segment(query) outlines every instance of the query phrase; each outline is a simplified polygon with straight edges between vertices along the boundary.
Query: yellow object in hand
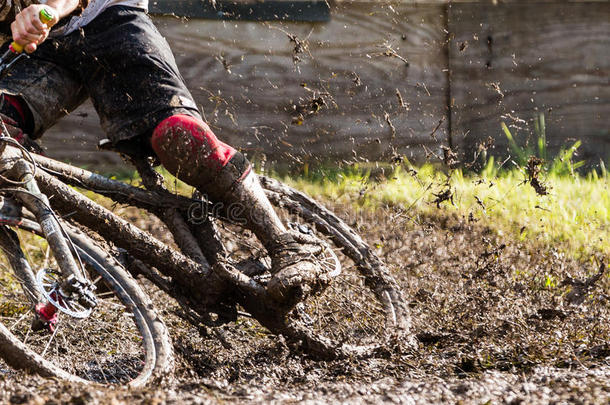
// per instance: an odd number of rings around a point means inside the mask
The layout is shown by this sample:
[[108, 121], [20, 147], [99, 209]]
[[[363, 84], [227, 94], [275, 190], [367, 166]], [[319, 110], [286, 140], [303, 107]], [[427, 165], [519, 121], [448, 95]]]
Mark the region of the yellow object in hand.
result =
[[[54, 20], [54, 16], [53, 15], [48, 9], [45, 8], [40, 11], [39, 16], [40, 19], [42, 23], [47, 24]], [[10, 44], [10, 48], [14, 53], [18, 53], [18, 54], [23, 52], [25, 46], [23, 46], [14, 41]]]

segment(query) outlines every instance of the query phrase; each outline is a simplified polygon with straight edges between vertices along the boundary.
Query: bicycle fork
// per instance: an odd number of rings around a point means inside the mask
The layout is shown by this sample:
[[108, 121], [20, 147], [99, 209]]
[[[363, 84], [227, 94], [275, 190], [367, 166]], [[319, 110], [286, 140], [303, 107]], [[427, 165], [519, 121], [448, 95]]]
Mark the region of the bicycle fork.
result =
[[[95, 287], [84, 274], [82, 265], [75, 260], [76, 252], [61, 227], [54, 213], [49, 204], [49, 200], [40, 190], [34, 178], [34, 173], [31, 165], [21, 158], [9, 169], [10, 177], [18, 181], [22, 188], [13, 190], [16, 198], [30, 211], [34, 214], [59, 268], [59, 274], [47, 269], [42, 269], [35, 278], [36, 292], [32, 298], [38, 297], [42, 294], [46, 298], [46, 302], [42, 303], [38, 298], [35, 304], [35, 311], [38, 317], [33, 324], [34, 329], [46, 328], [53, 332], [57, 321], [58, 311], [64, 312], [76, 318], [86, 318], [97, 304], [97, 300], [94, 294]], [[28, 277], [32, 279], [33, 275], [30, 268]]]

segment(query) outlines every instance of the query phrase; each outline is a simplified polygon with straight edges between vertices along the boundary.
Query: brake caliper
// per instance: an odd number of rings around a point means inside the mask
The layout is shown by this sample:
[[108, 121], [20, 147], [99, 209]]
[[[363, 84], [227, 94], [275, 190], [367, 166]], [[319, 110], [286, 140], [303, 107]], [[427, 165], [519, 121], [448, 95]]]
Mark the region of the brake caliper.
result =
[[97, 298], [94, 293], [96, 286], [87, 281], [82, 281], [71, 275], [64, 282], [60, 291], [63, 290], [67, 292], [67, 296], [73, 297], [76, 296], [78, 303], [88, 309], [94, 309], [97, 305]]

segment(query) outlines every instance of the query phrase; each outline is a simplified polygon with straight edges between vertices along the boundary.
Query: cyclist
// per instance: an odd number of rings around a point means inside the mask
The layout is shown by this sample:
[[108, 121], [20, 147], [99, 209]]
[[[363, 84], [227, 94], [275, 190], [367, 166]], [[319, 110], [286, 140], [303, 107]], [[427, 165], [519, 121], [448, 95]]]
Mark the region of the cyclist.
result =
[[[269, 252], [274, 276], [268, 286], [269, 292], [280, 302], [302, 292], [301, 283], [313, 280], [319, 268], [314, 256], [322, 249], [313, 238], [288, 231], [275, 213], [245, 156], [234, 148], [220, 141], [203, 120], [179, 72], [169, 46], [147, 15], [148, 0], [39, 0], [40, 4], [34, 0], [0, 0], [0, 21], [10, 25], [10, 33], [15, 42], [25, 47], [31, 58], [17, 62], [6, 77], [0, 79], [1, 106], [0, 114], [11, 135], [24, 142], [30, 137], [35, 140], [60, 119], [90, 97], [99, 116], [102, 128], [117, 150], [130, 150], [155, 156], [175, 176], [196, 188], [214, 202], [238, 205], [241, 209], [231, 209], [233, 213], [243, 211], [241, 217]], [[39, 15], [44, 8], [56, 18], [47, 24], [41, 23]], [[8, 41], [2, 50], [8, 49]]]

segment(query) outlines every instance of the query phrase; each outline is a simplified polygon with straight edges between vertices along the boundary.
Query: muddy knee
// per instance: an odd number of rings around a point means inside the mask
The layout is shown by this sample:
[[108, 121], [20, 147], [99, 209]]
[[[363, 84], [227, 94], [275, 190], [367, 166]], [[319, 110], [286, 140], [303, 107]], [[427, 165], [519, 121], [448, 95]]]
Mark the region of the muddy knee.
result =
[[163, 165], [174, 175], [185, 182], [214, 197], [221, 197], [224, 191], [231, 188], [233, 184], [245, 176], [250, 169], [250, 165], [246, 158], [232, 147], [220, 141], [211, 130], [203, 121], [187, 115], [174, 115], [162, 121], [154, 130], [151, 141], [152, 147]]

